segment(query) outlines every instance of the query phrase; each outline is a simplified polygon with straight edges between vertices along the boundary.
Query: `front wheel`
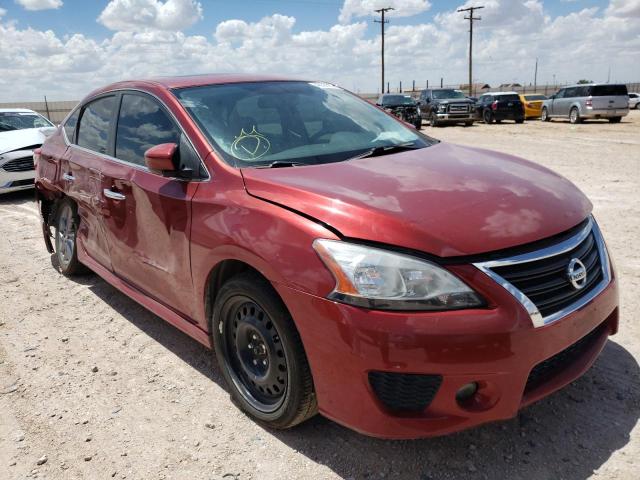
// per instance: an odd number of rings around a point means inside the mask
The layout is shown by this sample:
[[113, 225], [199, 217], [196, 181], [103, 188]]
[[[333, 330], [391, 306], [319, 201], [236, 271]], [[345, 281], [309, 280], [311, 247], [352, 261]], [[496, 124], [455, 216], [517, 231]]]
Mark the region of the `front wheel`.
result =
[[421, 130], [422, 126], [422, 121], [421, 116], [419, 119], [415, 121], [414, 125], [417, 130]]
[[79, 222], [76, 205], [70, 199], [64, 199], [59, 205], [57, 211], [55, 227], [55, 252], [59, 269], [62, 274], [66, 276], [72, 276], [84, 272], [86, 268], [78, 261], [77, 254], [77, 233]]
[[548, 112], [547, 108], [543, 108], [541, 114], [541, 121], [545, 122], [549, 122], [551, 119], [548, 113]]
[[432, 113], [429, 118], [429, 122], [431, 127], [438, 127], [439, 125], [436, 114]]
[[472, 126], [474, 122], [472, 121], [468, 121], [464, 123], [465, 127], [467, 127]]
[[515, 122], [517, 124], [522, 124], [524, 123], [524, 119], [516, 119]]
[[216, 357], [233, 399], [250, 416], [272, 428], [282, 429], [292, 427], [313, 416], [318, 411], [311, 373], [301, 340], [290, 315], [281, 300], [268, 281], [256, 274], [244, 273], [230, 279], [220, 290], [213, 310], [212, 331]]

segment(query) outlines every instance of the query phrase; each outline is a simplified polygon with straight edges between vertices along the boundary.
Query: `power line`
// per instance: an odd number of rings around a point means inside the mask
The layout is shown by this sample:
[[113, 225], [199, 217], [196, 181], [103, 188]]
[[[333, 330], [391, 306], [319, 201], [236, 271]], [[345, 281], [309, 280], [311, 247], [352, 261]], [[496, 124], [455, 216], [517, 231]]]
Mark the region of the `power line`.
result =
[[473, 80], [472, 71], [472, 59], [473, 37], [473, 22], [481, 20], [481, 17], [474, 17], [474, 11], [485, 8], [484, 6], [480, 6], [476, 7], [472, 7], [456, 10], [459, 12], [469, 12], [469, 16], [465, 16], [464, 18], [469, 21], [470, 27], [469, 31], [470, 35], [469, 40], [469, 82], [468, 86], [469, 90], [469, 96], [473, 96], [472, 89]]
[[376, 9], [375, 12], [381, 14], [381, 20], [374, 20], [375, 23], [381, 23], [381, 94], [385, 93], [384, 92], [385, 76], [385, 68], [384, 51], [385, 41], [384, 43], [385, 35], [385, 23], [389, 23], [389, 21], [385, 20], [385, 16], [386, 12], [394, 10], [394, 8], [390, 7]]

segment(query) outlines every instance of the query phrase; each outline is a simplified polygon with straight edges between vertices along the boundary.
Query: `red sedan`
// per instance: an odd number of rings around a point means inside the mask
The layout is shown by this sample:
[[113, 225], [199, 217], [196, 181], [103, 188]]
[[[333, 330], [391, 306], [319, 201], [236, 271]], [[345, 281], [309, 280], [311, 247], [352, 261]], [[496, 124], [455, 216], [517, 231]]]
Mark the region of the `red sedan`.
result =
[[326, 83], [237, 75], [213, 75], [120, 82], [90, 93], [36, 153], [38, 194], [45, 242], [64, 274], [73, 275], [88, 267], [131, 298], [214, 350], [233, 399], [249, 415], [271, 427], [287, 429], [319, 413], [356, 430], [380, 438], [412, 438], [444, 434], [516, 415], [520, 409], [571, 382], [587, 370], [618, 326], [618, 296], [616, 279], [601, 232], [591, 213], [592, 204], [571, 182], [538, 165], [501, 153], [440, 143], [350, 93]]

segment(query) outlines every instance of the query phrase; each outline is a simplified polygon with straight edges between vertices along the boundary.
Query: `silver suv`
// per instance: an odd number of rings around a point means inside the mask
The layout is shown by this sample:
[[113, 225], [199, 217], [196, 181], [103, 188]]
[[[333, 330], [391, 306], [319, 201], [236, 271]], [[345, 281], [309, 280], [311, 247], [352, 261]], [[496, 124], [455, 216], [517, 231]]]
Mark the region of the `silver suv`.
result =
[[629, 99], [626, 84], [589, 84], [571, 86], [563, 88], [543, 103], [541, 117], [542, 121], [548, 121], [552, 118], [568, 118], [572, 124], [580, 123], [583, 119], [606, 118], [612, 123], [619, 123], [622, 117], [627, 115], [629, 111]]

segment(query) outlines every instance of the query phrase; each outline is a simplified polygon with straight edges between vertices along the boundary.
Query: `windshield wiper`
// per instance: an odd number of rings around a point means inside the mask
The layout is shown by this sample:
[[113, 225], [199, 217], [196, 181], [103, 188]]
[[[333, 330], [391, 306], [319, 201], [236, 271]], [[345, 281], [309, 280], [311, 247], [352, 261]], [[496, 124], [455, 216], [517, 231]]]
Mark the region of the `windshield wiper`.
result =
[[415, 142], [410, 142], [401, 144], [385, 146], [377, 146], [370, 149], [360, 154], [353, 157], [347, 159], [347, 161], [352, 160], [367, 158], [386, 155], [400, 152], [410, 150], [414, 150], [422, 148], [415, 145]]
[[304, 166], [309, 164], [304, 163], [285, 160], [277, 160], [267, 164], [261, 165], [254, 168], [280, 168], [287, 167]]

